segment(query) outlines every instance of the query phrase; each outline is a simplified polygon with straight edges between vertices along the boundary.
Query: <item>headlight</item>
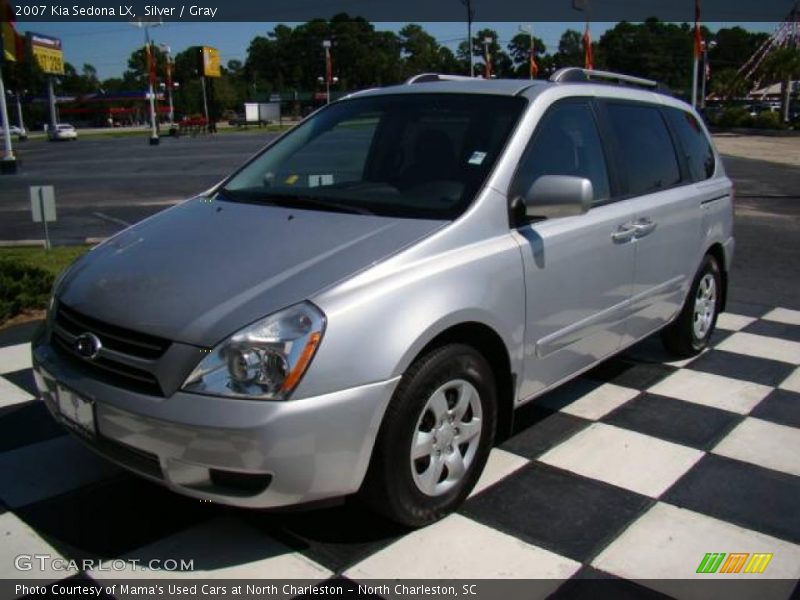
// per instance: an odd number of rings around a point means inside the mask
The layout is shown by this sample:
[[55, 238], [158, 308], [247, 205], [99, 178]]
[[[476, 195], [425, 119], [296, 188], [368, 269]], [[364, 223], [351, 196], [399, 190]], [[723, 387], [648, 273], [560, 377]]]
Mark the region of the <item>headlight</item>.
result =
[[321, 340], [325, 325], [325, 318], [322, 312], [310, 303], [304, 302], [273, 314], [239, 331], [213, 349], [200, 363], [189, 376], [183, 386], [184, 391], [204, 394], [246, 398], [273, 399], [285, 399], [296, 387], [312, 359]]

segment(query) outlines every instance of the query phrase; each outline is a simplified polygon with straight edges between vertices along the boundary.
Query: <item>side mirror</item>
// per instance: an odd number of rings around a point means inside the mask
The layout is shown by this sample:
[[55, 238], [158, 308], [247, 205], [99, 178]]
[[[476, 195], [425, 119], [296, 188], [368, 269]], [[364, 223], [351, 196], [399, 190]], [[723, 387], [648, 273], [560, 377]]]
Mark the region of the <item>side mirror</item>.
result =
[[593, 185], [589, 179], [580, 177], [561, 175], [542, 175], [532, 184], [524, 199], [526, 213], [527, 217], [548, 218], [554, 218], [580, 215], [589, 211], [594, 198]]

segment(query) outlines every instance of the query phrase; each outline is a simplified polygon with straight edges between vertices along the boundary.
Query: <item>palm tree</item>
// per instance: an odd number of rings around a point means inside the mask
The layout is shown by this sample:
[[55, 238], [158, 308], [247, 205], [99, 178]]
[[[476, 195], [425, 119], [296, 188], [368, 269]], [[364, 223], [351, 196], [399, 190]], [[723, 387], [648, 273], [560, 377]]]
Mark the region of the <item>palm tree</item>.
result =
[[774, 82], [780, 82], [781, 86], [782, 109], [781, 113], [784, 121], [788, 121], [791, 90], [791, 81], [800, 78], [800, 49], [793, 47], [783, 47], [774, 51], [765, 59], [760, 68], [761, 81]]

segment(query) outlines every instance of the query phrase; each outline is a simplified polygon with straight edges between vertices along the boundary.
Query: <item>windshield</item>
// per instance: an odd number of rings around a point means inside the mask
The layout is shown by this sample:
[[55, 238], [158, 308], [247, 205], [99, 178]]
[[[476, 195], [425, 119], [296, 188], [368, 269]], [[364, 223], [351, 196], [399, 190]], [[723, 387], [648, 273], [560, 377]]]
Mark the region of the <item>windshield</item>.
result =
[[221, 199], [226, 200], [285, 205], [302, 208], [414, 218], [453, 219], [460, 215], [473, 200], [500, 154], [526, 103], [519, 97], [455, 94], [399, 94], [354, 99], [336, 103], [314, 115], [265, 151], [230, 179], [221, 191]]

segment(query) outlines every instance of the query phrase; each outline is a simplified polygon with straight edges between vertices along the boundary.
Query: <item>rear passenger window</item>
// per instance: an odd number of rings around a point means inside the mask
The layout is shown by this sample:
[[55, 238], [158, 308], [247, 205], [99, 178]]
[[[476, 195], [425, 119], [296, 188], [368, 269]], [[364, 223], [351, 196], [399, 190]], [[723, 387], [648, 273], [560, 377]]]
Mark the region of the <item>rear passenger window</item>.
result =
[[592, 182], [595, 202], [609, 198], [609, 185], [604, 154], [592, 111], [588, 103], [571, 101], [558, 104], [547, 112], [537, 127], [531, 144], [527, 149], [521, 162], [513, 188], [512, 197], [524, 196], [532, 184], [542, 175], [567, 175], [587, 178]]
[[668, 130], [659, 110], [654, 107], [613, 103], [608, 105], [608, 111], [611, 127], [618, 141], [621, 162], [626, 166], [628, 181], [628, 192], [633, 195], [640, 195], [657, 191], [678, 184], [681, 178], [675, 150]]
[[668, 108], [667, 112], [670, 121], [679, 139], [683, 151], [686, 155], [692, 181], [701, 181], [709, 178], [713, 175], [715, 167], [715, 160], [713, 150], [702, 128], [697, 120], [691, 113], [675, 108]]

